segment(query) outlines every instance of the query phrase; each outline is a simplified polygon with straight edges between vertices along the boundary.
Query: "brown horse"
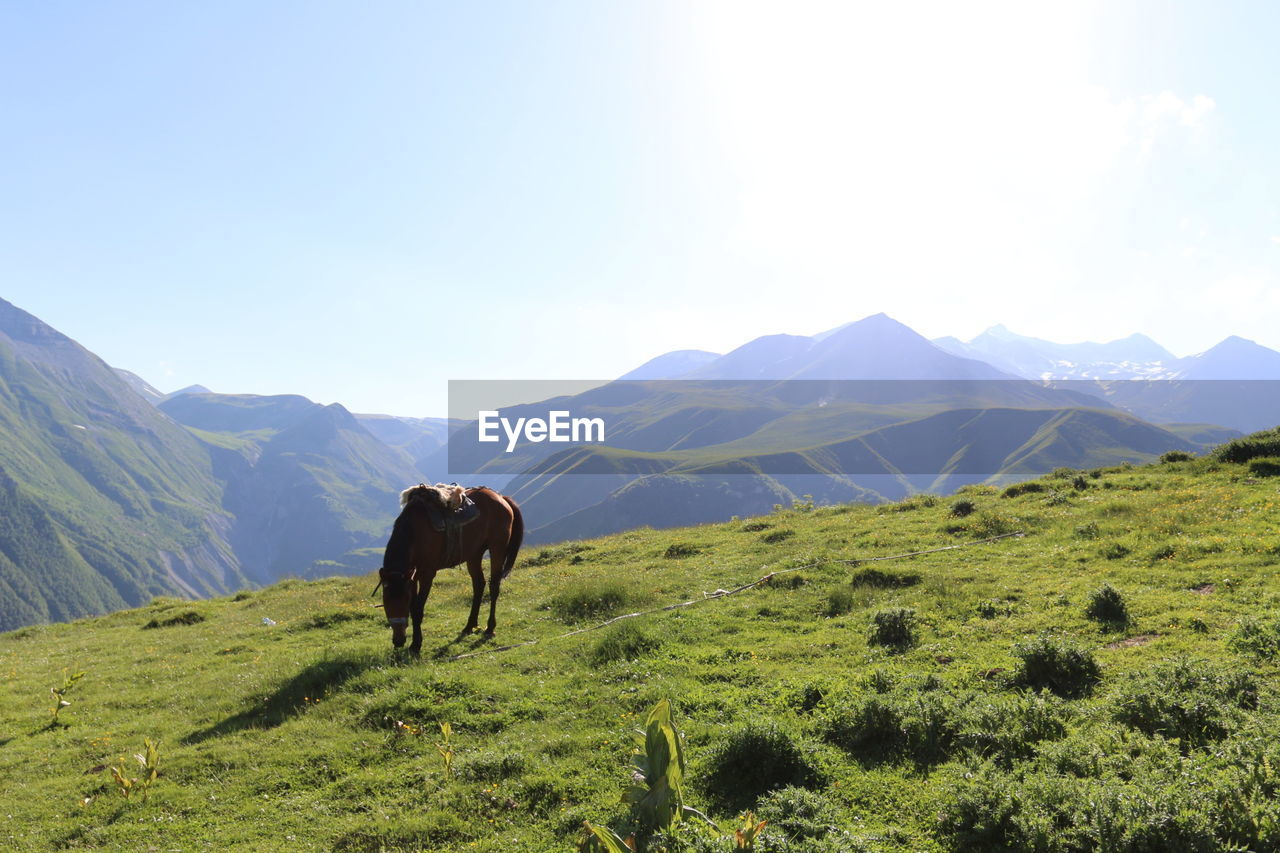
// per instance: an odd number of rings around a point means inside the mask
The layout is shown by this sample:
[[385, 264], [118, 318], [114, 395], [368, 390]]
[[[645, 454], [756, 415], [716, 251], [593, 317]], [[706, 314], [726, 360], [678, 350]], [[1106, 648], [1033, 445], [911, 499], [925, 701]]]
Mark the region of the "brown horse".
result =
[[467, 489], [466, 494], [478, 506], [479, 516], [459, 530], [461, 548], [452, 555], [447, 554], [448, 546], [445, 534], [437, 531], [431, 522], [431, 505], [440, 506], [440, 493], [431, 486], [418, 485], [402, 493], [403, 508], [395, 523], [384, 554], [384, 564], [379, 573], [385, 614], [392, 629], [392, 643], [397, 648], [404, 646], [407, 621], [412, 618], [413, 634], [410, 651], [419, 652], [422, 644], [421, 623], [426, 602], [438, 569], [465, 562], [472, 580], [473, 596], [469, 620], [460, 634], [464, 635], [476, 629], [485, 584], [483, 557], [487, 550], [490, 557], [490, 611], [485, 637], [493, 637], [496, 626], [496, 609], [501, 582], [512, 570], [523, 538], [524, 524], [520, 509], [514, 500], [485, 487]]

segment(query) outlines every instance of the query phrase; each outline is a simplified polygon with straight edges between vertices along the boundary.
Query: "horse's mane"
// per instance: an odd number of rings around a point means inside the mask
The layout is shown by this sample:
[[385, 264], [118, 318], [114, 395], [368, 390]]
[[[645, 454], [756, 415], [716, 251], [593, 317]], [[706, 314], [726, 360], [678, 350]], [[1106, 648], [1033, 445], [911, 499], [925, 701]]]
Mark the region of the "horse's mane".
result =
[[422, 500], [433, 503], [444, 509], [452, 511], [457, 509], [462, 505], [464, 488], [455, 484], [438, 483], [433, 486], [421, 483], [403, 490], [400, 494], [400, 505], [402, 509], [408, 506], [411, 501]]

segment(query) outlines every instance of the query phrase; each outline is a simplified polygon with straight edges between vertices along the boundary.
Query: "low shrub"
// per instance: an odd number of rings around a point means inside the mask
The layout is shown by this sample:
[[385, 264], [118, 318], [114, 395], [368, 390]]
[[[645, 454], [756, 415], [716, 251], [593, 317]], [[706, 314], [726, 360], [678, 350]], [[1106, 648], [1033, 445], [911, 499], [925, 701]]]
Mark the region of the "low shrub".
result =
[[669, 559], [677, 559], [686, 557], [695, 556], [701, 553], [701, 549], [695, 546], [685, 543], [672, 543], [663, 553], [664, 558]]
[[979, 514], [969, 526], [970, 532], [975, 536], [981, 538], [987, 538], [1016, 532], [1021, 526], [1016, 518], [997, 514]]
[[851, 706], [834, 709], [822, 721], [820, 731], [824, 740], [865, 761], [873, 762], [891, 759], [905, 752], [907, 747], [907, 731], [901, 710], [893, 699], [878, 694], [854, 702]]
[[822, 794], [799, 787], [789, 786], [768, 793], [761, 797], [756, 809], [757, 818], [768, 821], [769, 829], [792, 841], [820, 839], [837, 830], [835, 825], [842, 819], [842, 809]]
[[1228, 642], [1229, 647], [1238, 652], [1246, 653], [1258, 658], [1270, 659], [1275, 657], [1280, 650], [1280, 620], [1261, 620], [1251, 617], [1246, 617], [1239, 622]]
[[791, 786], [807, 787], [820, 781], [820, 774], [811, 759], [793, 737], [771, 721], [752, 721], [733, 730], [716, 745], [708, 756], [703, 779], [708, 797], [724, 810], [737, 812], [752, 806], [759, 797], [767, 792]]
[[1066, 698], [1077, 698], [1089, 694], [1101, 679], [1101, 671], [1090, 651], [1056, 637], [1043, 634], [1028, 642], [1016, 645], [1013, 652], [1019, 660], [1019, 667], [1013, 679], [1016, 685], [1033, 689], [1046, 689], [1059, 696]]
[[964, 499], [960, 499], [952, 502], [949, 512], [949, 516], [955, 518], [963, 518], [972, 514], [976, 509], [976, 505], [972, 500]]
[[1000, 495], [1004, 498], [1013, 498], [1024, 494], [1045, 492], [1047, 488], [1045, 484], [1034, 480], [1007, 486]]
[[144, 624], [142, 629], [153, 629], [183, 625], [192, 625], [206, 621], [206, 616], [196, 610], [189, 610], [164, 618], [156, 617]]
[[[1130, 779], [1081, 777], [999, 770], [988, 765], [956, 775], [950, 791], [944, 796], [937, 826], [946, 850], [1032, 850], [1048, 853], [1101, 850], [1117, 853], [1152, 853], [1168, 851], [1199, 853], [1232, 849], [1272, 849], [1271, 828], [1262, 826], [1252, 797], [1266, 796], [1256, 781], [1238, 795], [1230, 788], [1237, 780], [1217, 781], [1211, 772], [1197, 768], [1184, 774], [1136, 773]], [[1268, 806], [1266, 821], [1274, 820], [1275, 811]]]
[[1178, 739], [1191, 746], [1200, 746], [1226, 737], [1234, 722], [1233, 709], [1256, 709], [1258, 701], [1258, 684], [1253, 674], [1237, 669], [1225, 669], [1202, 662], [1176, 660], [1127, 680], [1117, 697], [1111, 716], [1117, 721], [1148, 734]]
[[1260, 457], [1280, 456], [1280, 427], [1274, 429], [1260, 432], [1232, 440], [1214, 450], [1213, 455], [1218, 460], [1231, 463], [1244, 463]]
[[853, 610], [855, 605], [855, 598], [853, 590], [849, 587], [839, 587], [828, 593], [823, 611], [824, 615], [828, 617], [834, 617], [847, 614]]
[[590, 653], [590, 658], [593, 664], [600, 665], [619, 660], [634, 660], [661, 647], [662, 641], [660, 637], [646, 630], [634, 619], [629, 619], [609, 628], [593, 647]]
[[609, 581], [601, 582], [580, 582], [561, 592], [548, 601], [543, 607], [551, 610], [556, 617], [566, 622], [575, 622], [610, 615], [618, 611], [632, 601], [633, 596], [630, 590], [621, 583]]
[[994, 760], [1002, 766], [1012, 766], [1013, 762], [1034, 756], [1040, 743], [1064, 738], [1073, 712], [1062, 699], [1046, 694], [1021, 694], [998, 696], [982, 696], [964, 704], [960, 714], [954, 739], [956, 748], [975, 758]]
[[1121, 559], [1127, 556], [1131, 553], [1131, 549], [1127, 546], [1121, 543], [1111, 543], [1102, 549], [1101, 555], [1104, 559], [1111, 560]]
[[987, 619], [992, 619], [1002, 616], [1010, 615], [1013, 610], [1011, 602], [993, 599], [986, 599], [978, 603], [975, 608], [976, 613], [982, 618]]
[[1194, 458], [1194, 454], [1184, 451], [1173, 450], [1164, 453], [1159, 457], [1159, 461], [1164, 464], [1188, 461]]
[[533, 567], [547, 565], [579, 555], [583, 552], [591, 550], [591, 546], [576, 542], [569, 542], [557, 546], [540, 549], [537, 554], [522, 558], [522, 566]]
[[888, 648], [892, 651], [903, 651], [918, 643], [916, 614], [915, 609], [900, 607], [879, 611], [873, 615], [868, 637], [869, 644]]
[[855, 587], [867, 587], [883, 589], [911, 587], [919, 584], [923, 578], [918, 573], [904, 572], [900, 573], [888, 572], [872, 567], [867, 567], [855, 571], [851, 577], [851, 584]]
[[1280, 476], [1280, 458], [1263, 458], [1251, 461], [1249, 467], [1250, 474], [1256, 477], [1269, 477]]
[[486, 782], [494, 782], [520, 776], [526, 771], [527, 759], [520, 752], [508, 752], [506, 753], [483, 753], [473, 757], [459, 769], [459, 774], [462, 778]]
[[1089, 594], [1089, 601], [1085, 610], [1086, 617], [1094, 621], [1115, 626], [1127, 625], [1130, 620], [1126, 602], [1122, 594], [1109, 584], [1105, 584]]
[[794, 530], [788, 529], [778, 529], [764, 535], [760, 540], [767, 544], [776, 544], [784, 541], [794, 536], [795, 534]]

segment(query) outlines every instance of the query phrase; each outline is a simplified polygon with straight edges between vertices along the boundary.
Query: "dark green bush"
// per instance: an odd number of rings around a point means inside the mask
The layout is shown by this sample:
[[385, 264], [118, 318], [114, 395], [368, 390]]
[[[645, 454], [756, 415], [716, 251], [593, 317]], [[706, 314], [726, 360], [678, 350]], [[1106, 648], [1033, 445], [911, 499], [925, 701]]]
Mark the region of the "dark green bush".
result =
[[558, 594], [544, 605], [563, 621], [574, 622], [610, 615], [620, 610], [632, 600], [632, 594], [626, 586], [616, 582], [605, 581], [596, 583], [584, 582], [576, 584]]
[[583, 552], [591, 550], [592, 546], [576, 542], [569, 542], [553, 547], [540, 549], [537, 554], [522, 558], [522, 566], [539, 566], [546, 565], [578, 555]]
[[1010, 615], [1013, 609], [1010, 602], [992, 599], [988, 599], [979, 602], [976, 606], [976, 611], [979, 616], [985, 619], [993, 619], [1005, 615]]
[[660, 637], [647, 631], [634, 619], [630, 619], [613, 626], [600, 638], [592, 649], [590, 655], [591, 662], [598, 665], [620, 660], [634, 660], [661, 647], [662, 642]]
[[813, 839], [823, 838], [836, 829], [835, 825], [842, 819], [842, 809], [820, 793], [799, 787], [789, 786], [768, 793], [760, 798], [756, 811], [757, 817], [768, 821], [771, 829], [792, 840]]
[[1239, 622], [1227, 644], [1234, 650], [1252, 655], [1259, 658], [1273, 659], [1280, 650], [1280, 620], [1263, 621], [1252, 617], [1247, 617]]
[[1011, 485], [1003, 490], [1000, 497], [1009, 498], [1017, 497], [1023, 494], [1044, 492], [1047, 488], [1045, 484], [1037, 481], [1030, 481]]
[[1258, 684], [1253, 674], [1237, 669], [1225, 669], [1202, 662], [1179, 660], [1164, 664], [1139, 676], [1127, 679], [1116, 699], [1112, 718], [1147, 734], [1179, 739], [1189, 745], [1197, 746], [1226, 737], [1234, 719], [1233, 709], [1256, 709], [1258, 701]]
[[969, 526], [970, 532], [975, 536], [983, 538], [998, 536], [1016, 532], [1020, 526], [1017, 519], [997, 514], [979, 514]]
[[1188, 461], [1194, 458], [1194, 455], [1188, 452], [1175, 450], [1163, 453], [1159, 458], [1159, 461], [1164, 464]]
[[790, 786], [807, 787], [820, 781], [820, 775], [810, 758], [793, 737], [771, 721], [752, 721], [733, 730], [714, 747], [708, 757], [703, 778], [708, 797], [725, 811], [737, 812], [752, 806], [758, 797], [770, 791]]
[[964, 704], [956, 724], [958, 730], [954, 739], [956, 748], [976, 758], [993, 759], [1002, 766], [1011, 766], [1015, 761], [1029, 758], [1036, 754], [1037, 745], [1045, 741], [1058, 740], [1066, 735], [1068, 722], [1072, 715], [1071, 709], [1060, 699], [1047, 694], [1016, 694], [999, 696], [981, 696]]
[[893, 688], [895, 684], [895, 677], [890, 673], [881, 669], [875, 669], [865, 677], [864, 682], [866, 687], [876, 693], [883, 694], [890, 692]]
[[1119, 543], [1111, 543], [1102, 549], [1101, 554], [1106, 560], [1114, 560], [1121, 559], [1127, 556], [1131, 553], [1131, 549], [1126, 545]]
[[856, 570], [851, 577], [851, 584], [856, 587], [867, 587], [884, 589], [893, 588], [904, 588], [919, 584], [922, 579], [920, 574], [907, 572], [899, 573], [883, 571], [872, 567]]
[[947, 761], [958, 730], [955, 712], [955, 697], [941, 689], [894, 695], [875, 695], [862, 697], [845, 706], [830, 709], [819, 726], [823, 739], [865, 763], [872, 764], [888, 761], [909, 760], [923, 767]]
[[950, 507], [949, 516], [955, 518], [963, 518], [972, 514], [976, 509], [976, 505], [972, 500], [964, 499], [960, 499], [953, 502]]
[[191, 625], [203, 622], [207, 619], [201, 612], [189, 610], [162, 619], [158, 617], [152, 619], [143, 625], [143, 629], [153, 629], [183, 625]]
[[760, 539], [767, 544], [776, 544], [786, 540], [794, 536], [795, 532], [790, 529], [779, 529], [766, 534]]
[[824, 614], [829, 617], [833, 617], [847, 614], [854, 608], [855, 602], [853, 590], [848, 587], [839, 587], [828, 593], [824, 609]]
[[487, 782], [499, 781], [522, 775], [526, 769], [527, 761], [523, 755], [517, 752], [509, 753], [483, 753], [473, 757], [460, 767], [458, 774], [464, 778]]
[[1088, 481], [1084, 475], [1077, 475], [1072, 482], [1073, 488], [1079, 491], [1086, 490], [1089, 486]]
[[697, 555], [701, 553], [701, 549], [695, 546], [685, 543], [672, 543], [665, 551], [663, 556], [668, 559], [677, 559]]
[[898, 607], [880, 611], [873, 615], [868, 637], [869, 644], [888, 648], [893, 651], [903, 651], [915, 645], [918, 640], [916, 629], [917, 623], [915, 609]]
[[1066, 698], [1077, 698], [1089, 694], [1101, 678], [1101, 671], [1090, 651], [1061, 639], [1048, 635], [1042, 635], [1028, 642], [1016, 645], [1013, 653], [1019, 660], [1019, 667], [1014, 678], [1015, 685], [1036, 689], [1046, 689], [1059, 696]]
[[1089, 601], [1085, 611], [1086, 617], [1092, 620], [1114, 626], [1121, 626], [1129, 624], [1130, 618], [1126, 603], [1122, 594], [1109, 584], [1105, 584], [1089, 594]]
[[1235, 439], [1215, 449], [1212, 455], [1218, 460], [1231, 463], [1244, 463], [1259, 457], [1280, 456], [1280, 427]]
[[1276, 458], [1264, 458], [1251, 461], [1248, 469], [1252, 475], [1256, 477], [1269, 477], [1280, 476], [1280, 459]]
[[832, 710], [822, 722], [821, 734], [824, 740], [865, 761], [888, 760], [905, 752], [907, 745], [907, 731], [901, 710], [893, 699], [877, 695], [864, 698], [847, 707]]
[[1269, 806], [1259, 807], [1248, 798], [1262, 796], [1255, 782], [1248, 794], [1229, 791], [1230, 784], [1217, 783], [1211, 773], [1177, 774], [1135, 773], [1132, 779], [1101, 779], [998, 771], [986, 766], [959, 776], [944, 800], [937, 828], [947, 850], [1034, 851], [1041, 853], [1078, 853], [1083, 850], [1113, 853], [1212, 853], [1229, 849], [1274, 850], [1274, 831], [1260, 824], [1258, 811], [1266, 812], [1270, 821], [1276, 811]]

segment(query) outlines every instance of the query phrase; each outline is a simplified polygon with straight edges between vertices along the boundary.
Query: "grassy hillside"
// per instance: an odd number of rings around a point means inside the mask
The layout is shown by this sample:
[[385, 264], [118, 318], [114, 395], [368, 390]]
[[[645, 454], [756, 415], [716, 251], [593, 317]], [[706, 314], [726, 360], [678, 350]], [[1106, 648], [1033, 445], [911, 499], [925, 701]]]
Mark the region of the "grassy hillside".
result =
[[[29, 627], [0, 637], [0, 809], [11, 849], [228, 849], [500, 851], [574, 850], [585, 818], [627, 830], [632, 731], [658, 699], [671, 698], [689, 761], [686, 798], [732, 832], [747, 807], [768, 820], [760, 851], [1161, 850], [1280, 849], [1277, 585], [1279, 463], [1280, 436], [1227, 457], [1056, 474], [1003, 491], [977, 486], [950, 498], [919, 497], [891, 505], [793, 509], [750, 520], [665, 531], [645, 530], [527, 552], [502, 590], [498, 643], [540, 639], [535, 645], [450, 662], [449, 654], [492, 649], [475, 637], [449, 643], [465, 620], [469, 586], [462, 572], [442, 574], [429, 604], [422, 660], [393, 655], [367, 578], [287, 583], [228, 599], [197, 602], [158, 600], [148, 607], [68, 624]], [[754, 589], [563, 639], [557, 636], [613, 615], [692, 599], [797, 566]], [[159, 740], [159, 775], [146, 796], [117, 794], [109, 766], [137, 778], [145, 737]], [[714, 838], [689, 823], [670, 850], [733, 850], [731, 837]], [[844, 563], [968, 542], [1017, 530], [1026, 536], [883, 562]], [[50, 724], [51, 689], [79, 670], [57, 724]], [[442, 721], [451, 724], [452, 774], [437, 749]]]
[[209, 449], [217, 478], [223, 486], [222, 504], [235, 518], [230, 538], [250, 580], [265, 584], [286, 575], [315, 576], [356, 573], [378, 564], [366, 549], [379, 544], [399, 490], [423, 478], [405, 452], [382, 443], [339, 403], [324, 406], [297, 395], [262, 396], [191, 393], [162, 402], [160, 409], [190, 429]]
[[221, 509], [208, 455], [188, 432], [155, 410], [100, 359], [30, 315], [0, 299], [0, 630], [38, 621], [66, 619], [144, 603], [157, 594], [207, 595], [235, 590], [245, 580], [226, 540], [227, 516]]

